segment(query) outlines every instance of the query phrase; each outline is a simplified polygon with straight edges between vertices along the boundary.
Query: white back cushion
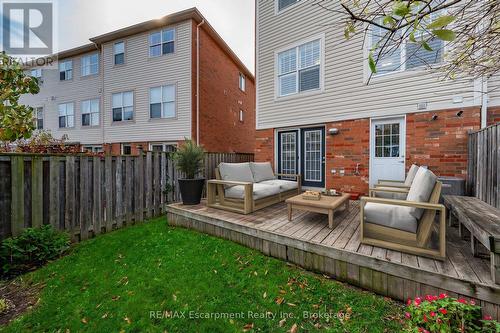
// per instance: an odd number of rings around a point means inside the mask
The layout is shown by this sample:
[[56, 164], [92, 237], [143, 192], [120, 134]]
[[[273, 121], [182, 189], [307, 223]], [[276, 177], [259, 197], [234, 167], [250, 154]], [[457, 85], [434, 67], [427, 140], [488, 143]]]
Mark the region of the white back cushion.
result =
[[[409, 191], [407, 198], [408, 201], [423, 202], [428, 202], [431, 194], [435, 186], [437, 180], [437, 176], [431, 171], [425, 168], [420, 167], [417, 172], [414, 179]], [[420, 219], [424, 212], [424, 209], [412, 208], [410, 214], [416, 218], [416, 219]]]
[[252, 182], [253, 184], [254, 180], [249, 163], [219, 163], [219, 170], [222, 180], [231, 181]]
[[268, 180], [272, 180], [275, 179], [275, 176], [270, 162], [250, 162], [250, 168], [252, 172], [254, 180], [257, 183]]
[[419, 168], [416, 164], [413, 164], [410, 168], [409, 170], [404, 184], [407, 186], [411, 186], [412, 182], [413, 182], [417, 172]]

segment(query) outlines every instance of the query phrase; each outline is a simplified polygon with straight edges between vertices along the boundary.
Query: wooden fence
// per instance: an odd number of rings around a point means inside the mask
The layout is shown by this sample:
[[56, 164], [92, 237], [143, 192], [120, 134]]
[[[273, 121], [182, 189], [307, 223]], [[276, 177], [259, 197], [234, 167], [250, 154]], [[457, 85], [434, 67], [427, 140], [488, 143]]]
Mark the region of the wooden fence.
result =
[[469, 195], [475, 196], [485, 202], [500, 209], [500, 123], [475, 132], [469, 133], [468, 138], [468, 162], [467, 185], [467, 191]]
[[[120, 156], [92, 157], [84, 155], [67, 155], [0, 154], [0, 240], [13, 235], [17, 235], [25, 228], [50, 224], [58, 229], [68, 231], [74, 241], [86, 239], [94, 235], [163, 214], [165, 204], [181, 200], [177, 184], [178, 178], [182, 177], [176, 169], [170, 153], [158, 153], [148, 152], [138, 156]], [[204, 176], [213, 179], [215, 167], [221, 162], [244, 162], [253, 160], [253, 154], [238, 154], [208, 153], [206, 156]]]

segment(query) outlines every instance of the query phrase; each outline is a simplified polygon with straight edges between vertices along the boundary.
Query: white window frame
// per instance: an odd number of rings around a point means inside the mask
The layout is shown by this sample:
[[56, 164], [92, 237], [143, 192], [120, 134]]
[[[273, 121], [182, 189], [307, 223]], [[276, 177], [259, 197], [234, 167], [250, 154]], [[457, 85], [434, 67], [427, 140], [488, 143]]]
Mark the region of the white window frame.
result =
[[240, 108], [239, 113], [239, 122], [243, 123], [244, 121], [244, 110], [241, 110]]
[[[67, 60], [59, 62], [59, 67], [58, 65], [59, 71], [59, 81], [69, 81], [73, 79], [73, 60], [69, 59], [71, 60]], [[60, 73], [63, 72], [65, 73], [65, 79], [63, 80], [60, 79]], [[70, 64], [70, 68], [68, 69], [66, 65], [66, 64]], [[68, 78], [68, 73], [70, 73], [69, 77]], [[64, 71], [62, 68], [64, 65]]]
[[92, 153], [102, 153], [104, 150], [102, 145], [83, 145], [81, 151], [84, 153], [88, 151], [89, 151]]
[[[58, 105], [58, 128], [61, 129], [67, 129], [74, 128], [75, 126], [75, 103], [73, 102], [69, 102], [65, 103], [62, 103]], [[60, 117], [65, 117], [65, 126], [61, 127], [60, 124]], [[68, 117], [72, 117], [73, 121], [73, 122], [72, 126], [68, 126]], [[64, 115], [61, 115], [61, 106], [65, 106]], [[72, 113], [73, 114], [68, 114], [68, 106], [71, 105]]]
[[[84, 127], [95, 127], [100, 125], [100, 98], [97, 98], [93, 99], [85, 100], [81, 101], [81, 126]], [[89, 125], [84, 125], [83, 122], [83, 115], [86, 115], [84, 114], [89, 114], [90, 120]], [[93, 119], [92, 115], [97, 113], [97, 124], [94, 124], [92, 120]], [[93, 102], [97, 102], [97, 111], [93, 110], [92, 111], [92, 106]], [[88, 112], [84, 110], [84, 104], [88, 103], [89, 105], [89, 110]]]
[[246, 91], [246, 76], [242, 73], [240, 71], [239, 75], [238, 80], [239, 89], [244, 92]]
[[289, 5], [286, 7], [282, 9], [279, 9], [279, 0], [276, 0], [274, 1], [275, 5], [275, 15], [277, 15], [285, 12], [296, 6], [298, 6], [296, 5], [302, 1], [300, 0], [296, 0], [294, 4]]
[[[168, 84], [160, 86], [150, 87], [149, 92], [149, 118], [152, 119], [169, 119], [176, 118], [177, 116], [177, 85], [175, 84]], [[161, 93], [161, 103], [160, 101], [161, 107], [161, 117], [159, 118], [155, 118], [151, 117], [151, 106], [153, 103], [151, 102], [152, 92], [153, 89], [160, 89]], [[173, 87], [174, 91], [174, 100], [164, 101], [163, 98], [163, 88], [166, 87]], [[174, 115], [168, 117], [164, 115], [164, 104], [167, 103], [173, 103], [174, 107]], [[157, 104], [159, 103], [155, 103], [153, 104]]]
[[[125, 56], [126, 50], [126, 46], [125, 41], [118, 41], [113, 44], [113, 63], [115, 66], [119, 66], [124, 65], [126, 61]], [[120, 54], [123, 54], [123, 63], [119, 64], [116, 63], [116, 56]], [[119, 44], [123, 44], [123, 52], [117, 53], [116, 50], [116, 46]]]
[[40, 81], [42, 78], [43, 73], [41, 68], [35, 68], [30, 70], [30, 76], [36, 78]]
[[[275, 101], [285, 100], [287, 99], [306, 96], [313, 95], [324, 92], [324, 86], [325, 54], [325, 34], [324, 33], [312, 36], [308, 38], [301, 40], [278, 49], [274, 53], [274, 91]], [[303, 45], [316, 40], [320, 40], [320, 69], [319, 88], [317, 89], [308, 90], [301, 92], [299, 90], [299, 71], [298, 67], [299, 59], [298, 53], [299, 51], [299, 47]], [[289, 50], [295, 48], [297, 53], [297, 75], [296, 79], [297, 81], [296, 92], [291, 94], [280, 96], [279, 91], [280, 91], [279, 82], [279, 54], [285, 51]]]
[[[128, 156], [132, 155], [132, 145], [127, 143], [122, 143], [121, 146], [121, 155], [125, 155]], [[125, 151], [125, 147], [130, 147], [130, 154], [125, 154], [124, 149]]]
[[[99, 54], [98, 52], [87, 55], [81, 57], [81, 76], [84, 77], [93, 75], [97, 75], [99, 72]], [[96, 72], [91, 72], [92, 66], [96, 64]], [[92, 57], [94, 57], [95, 55], [97, 59], [95, 63], [92, 62]], [[89, 63], [88, 65], [84, 64], [84, 63], [86, 59], [89, 59]], [[85, 72], [85, 69], [88, 69], [88, 73]]]
[[164, 142], [151, 142], [153, 143], [149, 143], [149, 151], [153, 151], [153, 146], [161, 146], [162, 148], [162, 152], [167, 152], [166, 147], [169, 146], [173, 146], [176, 150], [178, 146], [177, 143], [173, 142], [174, 143]]
[[[148, 40], [149, 56], [151, 58], [155, 58], [168, 55], [175, 54], [176, 50], [176, 43], [177, 45], [176, 39], [177, 41], [176, 34], [177, 32], [175, 27], [168, 27], [170, 28], [166, 28], [159, 30], [151, 32], [148, 36]], [[174, 51], [170, 53], [167, 53], [163, 54], [163, 44], [173, 42], [174, 47]], [[164, 40], [163, 38], [164, 34], [165, 33], [163, 32], [168, 30], [172, 30], [173, 32], [173, 39], [171, 40]], [[151, 37], [153, 34], [157, 34], [158, 32], [160, 35], [160, 43], [158, 44], [152, 44], [151, 41]], [[151, 51], [153, 46], [160, 46], [160, 54], [156, 55], [152, 55]]]
[[[44, 128], [44, 107], [40, 106], [33, 108], [35, 115], [35, 129], [38, 130], [43, 130]], [[40, 129], [38, 125], [38, 122], [40, 119], [42, 122], [42, 126]], [[41, 117], [40, 118], [39, 113], [41, 113]]]
[[[111, 115], [111, 119], [113, 123], [132, 122], [135, 120], [135, 96], [134, 91], [125, 91], [121, 92], [113, 93], [111, 97], [111, 109], [112, 113]], [[124, 102], [124, 94], [126, 94], [127, 93], [131, 93], [132, 95], [132, 105], [125, 105]], [[128, 107], [132, 107], [132, 119], [129, 119], [125, 120], [124, 117], [125, 108], [127, 108]], [[121, 120], [114, 120], [114, 109], [117, 108], [121, 108]], [[122, 105], [118, 106], [113, 105], [113, 100], [115, 95], [121, 95], [121, 104]]]

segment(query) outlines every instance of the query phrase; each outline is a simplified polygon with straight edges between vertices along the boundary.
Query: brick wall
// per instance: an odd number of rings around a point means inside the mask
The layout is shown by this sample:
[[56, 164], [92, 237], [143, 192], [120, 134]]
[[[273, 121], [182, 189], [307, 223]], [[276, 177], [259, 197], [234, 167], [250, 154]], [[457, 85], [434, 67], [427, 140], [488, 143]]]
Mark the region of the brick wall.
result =
[[[459, 118], [456, 113], [462, 109], [407, 114], [406, 161], [407, 169], [414, 163], [428, 165], [430, 169], [438, 175], [445, 176], [455, 176], [464, 178], [466, 174], [467, 154], [467, 132], [480, 128], [480, 108], [465, 108]], [[326, 124], [326, 187], [339, 189], [346, 192], [367, 193], [369, 186], [369, 149], [370, 119], [365, 119], [335, 122]], [[255, 157], [256, 161], [274, 161], [274, 129], [257, 130]], [[332, 136], [327, 133], [330, 128], [339, 128], [339, 134]], [[435, 113], [439, 117], [434, 121], [430, 120]], [[335, 174], [330, 173], [332, 169], [337, 170]], [[358, 173], [356, 171], [357, 164], [359, 164]], [[343, 169], [345, 175], [340, 175]]]
[[497, 107], [492, 107], [488, 108], [487, 126], [492, 125], [500, 122], [500, 106], [495, 106]]
[[[206, 150], [213, 152], [253, 152], [255, 147], [255, 88], [253, 78], [247, 77], [245, 93], [239, 89], [239, 74], [242, 70], [204, 30], [200, 28], [200, 143], [204, 145]], [[244, 113], [243, 123], [239, 121], [239, 113], [242, 109]], [[196, 119], [196, 107], [194, 103], [193, 118]], [[196, 137], [196, 126], [193, 125], [193, 137]], [[196, 37], [196, 24], [193, 24], [193, 32]], [[196, 58], [196, 45], [194, 45], [194, 58]], [[196, 81], [196, 72], [192, 80]], [[194, 94], [193, 99], [197, 99]], [[193, 93], [197, 92], [194, 88]]]

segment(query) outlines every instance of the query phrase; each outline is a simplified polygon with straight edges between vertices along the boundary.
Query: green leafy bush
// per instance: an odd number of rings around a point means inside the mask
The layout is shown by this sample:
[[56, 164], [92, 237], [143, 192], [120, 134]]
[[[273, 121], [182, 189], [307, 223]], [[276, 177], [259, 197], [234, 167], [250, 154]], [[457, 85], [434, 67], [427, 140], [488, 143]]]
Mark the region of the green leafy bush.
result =
[[23, 231], [19, 236], [6, 239], [1, 243], [0, 250], [1, 274], [3, 277], [7, 277], [16, 275], [42, 265], [51, 260], [58, 258], [68, 250], [70, 245], [70, 239], [68, 234], [56, 231], [49, 225], [38, 228], [30, 228]]
[[202, 147], [197, 145], [191, 140], [187, 139], [177, 150], [174, 154], [173, 158], [177, 164], [177, 169], [183, 173], [184, 173], [187, 179], [194, 179], [199, 172], [203, 170], [205, 151]]
[[408, 325], [407, 332], [419, 332], [426, 333], [437, 332], [441, 333], [450, 332], [489, 332], [487, 333], [499, 332], [500, 328], [500, 324], [489, 316], [481, 317], [481, 307], [476, 305], [473, 300], [469, 301], [462, 298], [456, 299], [444, 294], [438, 296], [428, 295], [422, 298], [418, 297], [413, 300], [409, 299], [407, 303], [407, 312], [404, 314]]

